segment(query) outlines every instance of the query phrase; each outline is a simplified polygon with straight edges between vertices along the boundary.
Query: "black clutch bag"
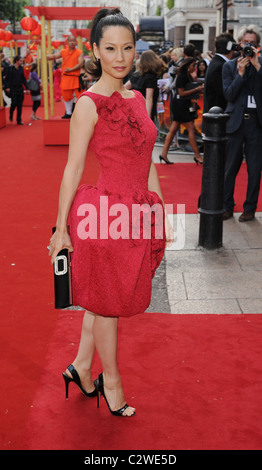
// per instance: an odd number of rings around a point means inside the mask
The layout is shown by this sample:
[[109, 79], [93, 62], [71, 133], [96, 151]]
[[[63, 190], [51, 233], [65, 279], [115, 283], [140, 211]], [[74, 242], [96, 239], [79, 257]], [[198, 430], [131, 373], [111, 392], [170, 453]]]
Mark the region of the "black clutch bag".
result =
[[[72, 305], [72, 299], [71, 276], [71, 264], [70, 253], [68, 249], [62, 249], [58, 254], [55, 260], [54, 265], [54, 281], [55, 303], [55, 309], [61, 309], [66, 308]], [[53, 228], [53, 233], [55, 232], [55, 228]]]

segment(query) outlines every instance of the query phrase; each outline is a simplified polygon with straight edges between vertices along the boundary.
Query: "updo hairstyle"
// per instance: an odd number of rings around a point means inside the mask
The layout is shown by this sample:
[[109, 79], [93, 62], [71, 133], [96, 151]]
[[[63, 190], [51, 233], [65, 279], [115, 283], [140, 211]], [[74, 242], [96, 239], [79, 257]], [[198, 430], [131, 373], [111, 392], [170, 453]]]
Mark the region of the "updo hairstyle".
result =
[[[92, 27], [90, 37], [90, 41], [92, 49], [94, 42], [98, 47], [103, 36], [104, 28], [111, 26], [120, 26], [128, 28], [132, 34], [134, 45], [136, 41], [136, 36], [133, 24], [124, 16], [118, 8], [112, 9], [104, 8], [99, 10], [93, 19], [92, 23]], [[95, 62], [97, 69], [97, 74], [100, 76], [102, 73], [101, 65], [99, 60], [95, 57]]]

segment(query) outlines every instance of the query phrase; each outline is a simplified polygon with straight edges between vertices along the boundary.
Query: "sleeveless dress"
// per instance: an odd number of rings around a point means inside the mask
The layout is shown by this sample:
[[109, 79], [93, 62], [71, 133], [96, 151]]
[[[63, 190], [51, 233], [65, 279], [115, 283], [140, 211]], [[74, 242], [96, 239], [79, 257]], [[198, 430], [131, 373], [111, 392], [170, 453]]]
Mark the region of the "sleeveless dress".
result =
[[115, 92], [109, 97], [91, 92], [84, 92], [79, 99], [87, 96], [95, 102], [98, 118], [89, 146], [95, 153], [100, 165], [100, 175], [96, 186], [82, 185], [77, 190], [68, 218], [71, 239], [75, 251], [71, 254], [72, 266], [72, 283], [73, 305], [77, 305], [94, 313], [108, 317], [127, 317], [144, 312], [150, 304], [152, 285], [152, 280], [164, 254], [165, 244], [164, 216], [162, 203], [157, 193], [148, 191], [148, 178], [153, 147], [156, 139], [156, 128], [147, 113], [143, 96], [138, 91], [134, 91], [134, 97], [124, 99], [120, 93]]

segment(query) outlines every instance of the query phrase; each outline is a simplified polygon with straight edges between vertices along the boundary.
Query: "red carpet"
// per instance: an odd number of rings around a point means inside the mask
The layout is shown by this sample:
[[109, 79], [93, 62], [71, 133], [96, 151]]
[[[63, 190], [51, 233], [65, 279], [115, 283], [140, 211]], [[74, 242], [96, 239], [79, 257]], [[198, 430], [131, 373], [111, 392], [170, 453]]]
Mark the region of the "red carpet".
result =
[[[261, 343], [258, 339], [262, 333], [262, 318], [258, 315], [237, 316], [231, 315], [189, 315], [147, 314], [120, 321], [119, 363], [128, 402], [137, 408], [136, 416], [131, 419], [122, 419], [111, 416], [103, 399], [97, 411], [95, 399], [89, 399], [83, 396], [73, 383], [69, 390], [69, 401], [65, 400], [61, 372], [75, 355], [81, 326], [82, 312], [62, 312], [59, 317], [44, 366], [44, 371], [32, 404], [21, 449], [81, 450], [184, 449], [209, 450], [220, 449], [262, 449], [262, 432], [259, 417], [262, 395], [262, 384]], [[94, 369], [94, 376], [101, 372], [98, 359]]]
[[[177, 204], [185, 204], [185, 213], [190, 214], [198, 212], [198, 199], [201, 192], [202, 172], [202, 167], [198, 166], [194, 163], [177, 163], [173, 165], [158, 164], [157, 169], [164, 198], [166, 204], [174, 204], [174, 211], [175, 213]], [[234, 196], [236, 205], [234, 210], [237, 212], [242, 212], [245, 199], [247, 184], [247, 175], [246, 164], [243, 163], [236, 180], [235, 191]], [[262, 211], [262, 195], [260, 191], [257, 211]]]
[[[15, 449], [18, 444], [42, 370], [42, 366], [58, 313], [53, 307], [53, 281], [52, 270], [46, 248], [56, 219], [59, 184], [67, 158], [68, 147], [43, 147], [42, 121], [33, 122], [29, 127], [31, 108], [23, 108], [23, 126], [18, 126], [14, 123], [0, 130], [1, 140], [1, 170], [0, 175], [1, 209], [0, 256], [1, 263], [0, 278], [1, 291], [0, 302], [1, 313], [0, 320], [0, 350], [2, 373], [0, 392], [1, 413], [0, 440], [0, 448]], [[92, 184], [97, 180], [97, 165], [92, 155], [88, 155], [91, 171], [85, 173], [85, 179]], [[63, 104], [59, 103], [59, 114], [63, 115]], [[43, 117], [43, 108], [39, 108], [38, 115]]]
[[[261, 399], [261, 316], [194, 316], [154, 314], [132, 319], [121, 323], [120, 364], [128, 401], [137, 406], [137, 416], [128, 422], [112, 417], [103, 403], [101, 409], [97, 411], [95, 401], [86, 401], [72, 385], [69, 402], [65, 402], [61, 372], [72, 359], [79, 338], [80, 314], [55, 311], [53, 304], [53, 275], [46, 249], [57, 214], [58, 188], [67, 158], [67, 147], [44, 147], [41, 121], [28, 126], [31, 109], [26, 107], [23, 111], [24, 126], [9, 125], [1, 130], [1, 171], [0, 175], [1, 209], [0, 255], [1, 262], [0, 331], [1, 378], [0, 397], [0, 448], [8, 450], [22, 448], [83, 448], [90, 449], [147, 448], [151, 449], [188, 448], [261, 448], [261, 433], [258, 419]], [[184, 180], [175, 178], [182, 165], [178, 164], [171, 168], [158, 165], [159, 174], [169, 176], [162, 179], [164, 197], [170, 202], [187, 204], [199, 195], [201, 169], [193, 164], [185, 165]], [[88, 154], [89, 165], [82, 180], [94, 184], [98, 174], [97, 162]], [[192, 180], [197, 181], [197, 176], [199, 183], [192, 198]], [[128, 335], [130, 325], [137, 334]], [[177, 195], [183, 190], [185, 194], [181, 200]], [[60, 104], [60, 115], [64, 111]], [[96, 372], [100, 371], [98, 363]]]

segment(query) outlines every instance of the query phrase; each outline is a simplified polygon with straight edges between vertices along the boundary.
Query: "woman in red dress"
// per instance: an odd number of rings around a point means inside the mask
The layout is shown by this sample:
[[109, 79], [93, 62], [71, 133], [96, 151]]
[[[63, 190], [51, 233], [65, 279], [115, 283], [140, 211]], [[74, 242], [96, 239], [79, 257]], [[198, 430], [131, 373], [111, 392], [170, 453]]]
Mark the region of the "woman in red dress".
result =
[[[80, 343], [76, 358], [63, 374], [67, 393], [69, 382], [74, 381], [85, 395], [90, 397], [103, 395], [111, 413], [118, 416], [133, 416], [136, 409], [126, 404], [117, 359], [118, 317], [126, 317], [144, 312], [149, 305], [151, 296], [152, 278], [163, 256], [165, 245], [173, 242], [173, 231], [164, 212], [164, 205], [156, 170], [151, 158], [156, 136], [156, 129], [147, 112], [143, 96], [139, 92], [124, 89], [123, 79], [132, 68], [135, 51], [135, 32], [132, 23], [117, 10], [102, 9], [95, 17], [91, 34], [91, 42], [97, 65], [101, 72], [101, 78], [78, 99], [70, 126], [70, 142], [68, 160], [61, 183], [56, 230], [50, 241], [50, 254], [52, 264], [60, 250], [67, 247], [72, 254], [72, 279], [73, 303], [85, 309]], [[95, 151], [101, 170], [97, 186], [79, 185], [83, 172], [88, 147]], [[96, 348], [102, 363], [103, 371], [95, 381], [95, 390], [91, 372], [92, 360]], [[144, 228], [144, 213], [135, 220], [133, 212], [137, 207], [143, 207], [151, 216], [150, 222]], [[68, 223], [70, 227], [70, 237], [67, 231]], [[143, 229], [148, 229], [145, 237]]]

